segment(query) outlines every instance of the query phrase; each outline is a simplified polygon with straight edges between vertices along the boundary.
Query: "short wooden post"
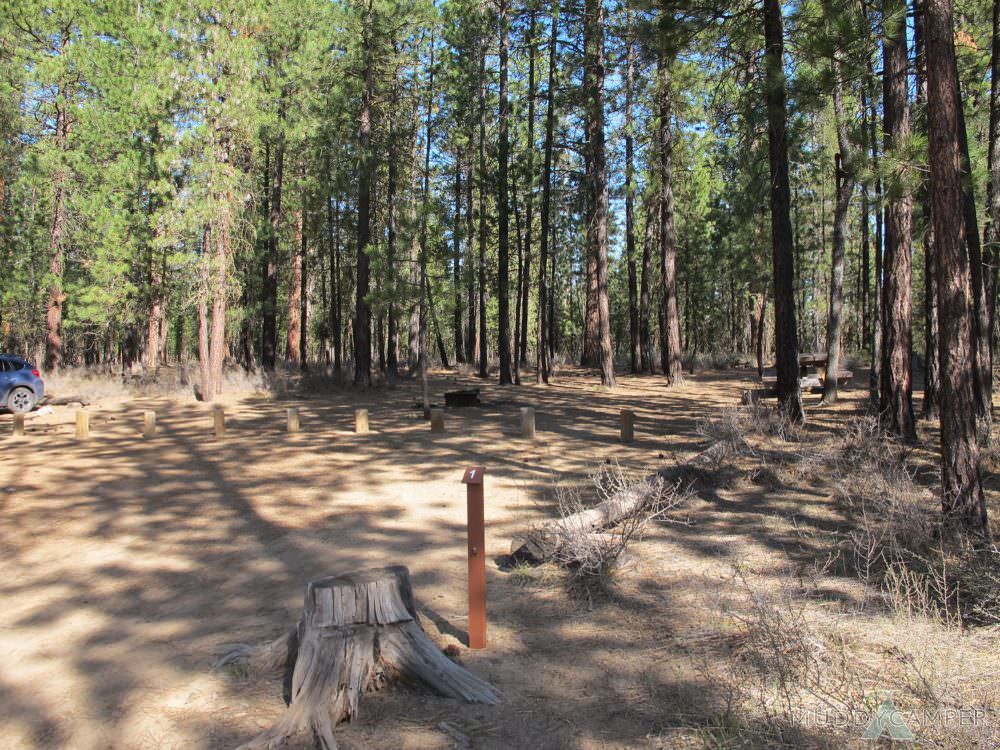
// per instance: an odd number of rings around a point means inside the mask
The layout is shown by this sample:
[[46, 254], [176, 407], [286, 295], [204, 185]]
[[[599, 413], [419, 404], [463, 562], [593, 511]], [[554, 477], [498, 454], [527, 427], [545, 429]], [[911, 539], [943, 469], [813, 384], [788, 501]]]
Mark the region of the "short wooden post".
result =
[[438, 408], [430, 409], [430, 415], [431, 433], [445, 433], [445, 418], [444, 411]]
[[14, 437], [24, 437], [25, 433], [25, 415], [22, 413], [17, 413], [13, 415], [13, 420], [12, 433]]
[[220, 438], [224, 437], [226, 432], [225, 419], [225, 412], [223, 407], [217, 405], [213, 407], [213, 420], [215, 437]]
[[627, 410], [622, 410], [620, 415], [621, 421], [621, 442], [626, 443], [630, 443], [634, 441], [634, 425], [635, 415], [633, 411]]
[[354, 413], [355, 419], [355, 433], [360, 434], [365, 434], [369, 432], [369, 415], [367, 409], [356, 409]]
[[486, 649], [486, 633], [487, 629], [486, 610], [486, 581], [485, 544], [483, 467], [471, 467], [466, 470], [462, 480], [467, 486], [468, 563], [469, 579], [468, 589], [469, 597], [469, 613], [468, 620], [469, 648], [474, 649]]
[[300, 423], [299, 412], [297, 408], [292, 407], [287, 409], [287, 433], [298, 433], [300, 430]]
[[151, 410], [143, 411], [143, 437], [148, 438], [155, 437], [157, 430], [156, 412]]
[[532, 407], [522, 407], [520, 410], [520, 425], [521, 437], [531, 440], [535, 439], [535, 409]]
[[82, 440], [90, 437], [90, 413], [83, 411], [77, 411], [76, 416], [76, 438]]

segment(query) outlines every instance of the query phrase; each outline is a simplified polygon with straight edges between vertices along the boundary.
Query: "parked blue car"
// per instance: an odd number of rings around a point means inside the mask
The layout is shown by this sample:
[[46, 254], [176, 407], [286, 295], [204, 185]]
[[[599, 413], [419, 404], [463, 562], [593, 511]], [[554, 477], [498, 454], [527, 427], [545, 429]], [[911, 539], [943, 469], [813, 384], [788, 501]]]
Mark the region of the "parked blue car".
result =
[[5, 408], [16, 413], [28, 413], [44, 398], [44, 383], [39, 372], [33, 365], [23, 358], [15, 355], [0, 354], [0, 408]]

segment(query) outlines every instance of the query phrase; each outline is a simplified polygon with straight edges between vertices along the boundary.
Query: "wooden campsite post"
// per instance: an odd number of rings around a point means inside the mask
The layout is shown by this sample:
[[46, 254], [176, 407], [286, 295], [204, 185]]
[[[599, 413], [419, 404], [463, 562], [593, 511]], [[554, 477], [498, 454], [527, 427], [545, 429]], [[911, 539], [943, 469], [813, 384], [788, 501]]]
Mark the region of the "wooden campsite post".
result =
[[445, 433], [445, 419], [444, 410], [437, 408], [432, 408], [430, 411], [431, 433]]
[[156, 412], [154, 411], [148, 410], [143, 412], [144, 418], [143, 437], [147, 438], [154, 437], [157, 429], [156, 420]]
[[522, 407], [520, 410], [520, 417], [521, 437], [526, 439], [535, 440], [535, 409], [532, 407]]
[[486, 649], [486, 583], [485, 544], [483, 467], [471, 467], [466, 470], [462, 482], [467, 485], [468, 561], [469, 580], [468, 584], [469, 602], [468, 629], [470, 649]]
[[25, 415], [22, 413], [14, 413], [12, 433], [14, 437], [24, 437], [25, 433]]
[[354, 414], [355, 418], [355, 433], [360, 434], [365, 434], [369, 432], [368, 409], [356, 409]]
[[300, 430], [300, 424], [299, 413], [297, 408], [292, 407], [287, 409], [287, 433], [298, 433]]
[[224, 408], [217, 405], [213, 407], [213, 420], [215, 437], [220, 438], [225, 437], [225, 415]]
[[77, 411], [76, 416], [76, 438], [81, 440], [89, 438], [90, 434], [90, 413], [83, 411]]
[[621, 442], [626, 443], [630, 443], [634, 441], [634, 425], [635, 415], [633, 411], [627, 410], [622, 410], [620, 415], [621, 423]]

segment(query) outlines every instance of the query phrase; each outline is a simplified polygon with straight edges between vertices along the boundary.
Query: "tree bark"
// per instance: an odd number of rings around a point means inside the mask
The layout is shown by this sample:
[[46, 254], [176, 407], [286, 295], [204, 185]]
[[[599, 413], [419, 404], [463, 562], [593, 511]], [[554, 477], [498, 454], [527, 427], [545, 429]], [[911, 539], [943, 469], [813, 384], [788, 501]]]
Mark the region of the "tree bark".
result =
[[[46, 314], [46, 340], [44, 362], [44, 369], [50, 373], [59, 371], [63, 366], [62, 314], [66, 296], [63, 290], [64, 256], [63, 239], [65, 231], [65, 177], [60, 167], [54, 179], [53, 217], [49, 235], [49, 246], [50, 262], [49, 267], [50, 283], [47, 291]], [[57, 149], [64, 151], [68, 148], [70, 125], [65, 107], [57, 104], [55, 134]]]
[[1000, 274], [1000, 0], [994, 0], [992, 8], [991, 83], [989, 127], [988, 168], [987, 198], [989, 222], [985, 233], [987, 238], [984, 253], [984, 261], [989, 271], [986, 277], [986, 295], [988, 310], [988, 319], [991, 341], [996, 328], [996, 308], [998, 288], [998, 274]]
[[[672, 155], [673, 147], [673, 136], [671, 124], [671, 95], [670, 66], [673, 58], [666, 50], [661, 48], [657, 62], [657, 89], [659, 165], [660, 188], [659, 223], [661, 290], [660, 331], [661, 365], [669, 386], [678, 385], [683, 382], [679, 310], [677, 294], [676, 267], [677, 241], [676, 237]], [[664, 15], [670, 11], [667, 6], [663, 6]]]
[[778, 401], [781, 412], [793, 422], [803, 422], [805, 417], [802, 405], [799, 382], [798, 347], [794, 304], [793, 273], [793, 239], [790, 215], [790, 192], [788, 170], [788, 151], [786, 125], [786, 92], [783, 47], [783, 25], [780, 0], [764, 0], [764, 26], [766, 81], [769, 142], [770, 192], [775, 309], [775, 337]]
[[487, 379], [489, 370], [486, 292], [486, 260], [485, 256], [487, 236], [486, 211], [486, 185], [487, 175], [485, 143], [486, 139], [486, 42], [480, 38], [479, 44], [480, 62], [479, 87], [479, 137], [478, 141], [479, 157], [478, 192], [478, 302], [479, 314], [479, 376]]
[[[975, 379], [978, 415], [981, 422], [981, 433], [989, 437], [992, 420], [992, 351], [984, 277], [983, 257], [979, 231], [966, 125], [963, 106], [959, 106], [958, 111], [960, 157], [962, 161], [963, 193], [963, 211], [966, 228], [966, 241], [969, 254], [970, 275], [974, 309], [973, 324], [973, 342], [976, 362]], [[956, 77], [956, 90], [959, 102], [962, 102], [960, 81]]]
[[603, 0], [584, 0], [584, 89], [586, 100], [586, 134], [587, 188], [589, 213], [586, 230], [588, 254], [595, 266], [598, 349], [602, 385], [612, 388], [616, 385], [610, 327], [610, 312], [608, 296], [608, 250], [607, 223], [608, 201], [605, 146], [604, 88], [605, 76], [604, 30], [605, 18]]
[[499, 384], [504, 385], [513, 383], [510, 332], [509, 266], [509, 223], [508, 182], [509, 142], [508, 102], [509, 8], [507, 0], [499, 0], [500, 61], [499, 66], [498, 156], [498, 254], [498, 326]]
[[958, 111], [961, 106], [956, 88], [957, 74], [953, 35], [952, 0], [926, 0], [925, 11], [929, 152], [932, 207], [936, 247], [940, 312], [941, 419], [942, 485], [942, 510], [946, 523], [955, 530], [986, 538], [990, 535], [980, 473], [975, 406], [973, 344], [973, 302], [971, 293], [962, 203], [962, 184]]
[[268, 222], [267, 251], [264, 266], [264, 274], [262, 290], [262, 363], [265, 368], [274, 369], [277, 358], [277, 319], [279, 244], [281, 224], [281, 209], [283, 181], [283, 167], [286, 142], [284, 130], [285, 110], [284, 95], [278, 105], [278, 131], [275, 137], [274, 152], [274, 159], [271, 175]]
[[[881, 310], [882, 324], [880, 414], [884, 429], [907, 440], [916, 439], [912, 404], [911, 359], [911, 258], [912, 202], [900, 173], [886, 208], [884, 273]], [[886, 0], [884, 7], [886, 23], [890, 24], [883, 42], [883, 124], [885, 151], [901, 160], [910, 134], [910, 117], [908, 99], [908, 63], [905, 4], [900, 0]]]
[[527, 348], [529, 327], [528, 323], [532, 256], [535, 182], [534, 165], [535, 140], [534, 131], [536, 86], [535, 80], [536, 32], [536, 9], [532, 6], [530, 12], [529, 32], [527, 41], [529, 58], [528, 85], [527, 160], [527, 187], [525, 197], [524, 264], [521, 294], [521, 328], [518, 361], [520, 366], [527, 366]]
[[240, 644], [232, 645], [217, 666], [245, 663], [272, 671], [284, 665], [284, 698], [289, 707], [277, 724], [241, 746], [240, 750], [266, 749], [276, 750], [297, 733], [309, 731], [320, 750], [335, 750], [337, 746], [333, 731], [337, 723], [357, 716], [362, 693], [383, 687], [399, 677], [424, 684], [440, 695], [469, 703], [498, 704], [502, 696], [496, 688], [449, 659], [424, 632], [419, 623], [407, 568], [398, 565], [315, 579], [306, 585], [303, 613], [296, 627], [273, 643], [255, 648]]
[[453, 283], [453, 337], [456, 362], [462, 363], [466, 362], [463, 335], [462, 284], [461, 249], [462, 231], [462, 166], [460, 158], [456, 153], [455, 166], [455, 185], [453, 223], [452, 228], [453, 256], [452, 261]]
[[370, 7], [363, 22], [362, 43], [364, 65], [362, 99], [359, 115], [359, 136], [360, 160], [358, 178], [358, 211], [356, 277], [356, 299], [353, 331], [355, 368], [353, 382], [355, 386], [367, 387], [371, 385], [371, 313], [367, 297], [370, 290], [370, 264], [368, 249], [371, 233], [371, 185], [374, 162], [371, 138], [371, 111], [374, 92], [374, 56], [372, 34], [372, 12]]
[[[922, 240], [924, 259], [924, 294], [925, 346], [924, 383], [922, 407], [922, 418], [927, 419], [938, 419], [940, 399], [938, 342], [939, 328], [936, 263], [931, 201], [927, 179], [920, 186], [920, 204], [925, 224]], [[917, 83], [916, 90], [916, 100], [918, 107], [926, 107], [927, 95], [926, 69], [927, 61], [922, 1], [915, 0], [914, 17], [915, 67]], [[922, 128], [927, 132], [926, 119]]]
[[634, 54], [634, 34], [631, 9], [626, 6], [625, 59], [625, 109], [624, 113], [625, 141], [625, 236], [628, 283], [630, 354], [630, 369], [632, 373], [640, 372], [642, 356], [639, 335], [639, 296], [636, 258], [634, 205], [635, 194], [633, 114], [634, 80], [635, 71]]
[[289, 364], [297, 366], [301, 364], [300, 356], [301, 334], [301, 320], [304, 248], [303, 217], [303, 212], [300, 207], [294, 214], [294, 238], [295, 248], [293, 252], [292, 264], [288, 298], [287, 312], [288, 324], [286, 338], [286, 360]]
[[550, 377], [550, 369], [548, 327], [549, 290], [546, 275], [550, 263], [549, 256], [549, 247], [551, 214], [552, 168], [555, 114], [554, 107], [554, 96], [556, 81], [559, 2], [555, 0], [551, 8], [551, 27], [548, 52], [548, 79], [546, 97], [546, 117], [543, 165], [541, 206], [539, 279], [538, 284], [538, 321], [536, 363], [536, 382], [548, 384]]
[[833, 88], [833, 102], [839, 152], [836, 157], [836, 197], [833, 236], [830, 289], [830, 302], [827, 332], [827, 366], [824, 380], [823, 399], [826, 403], [836, 402], [838, 395], [838, 374], [840, 367], [842, 329], [844, 269], [848, 214], [855, 185], [853, 161], [853, 150], [848, 137], [848, 126], [844, 111], [843, 77], [840, 62], [835, 51], [832, 63], [834, 81]]
[[659, 205], [658, 199], [648, 199], [644, 210], [645, 220], [641, 265], [640, 295], [639, 306], [639, 327], [640, 361], [641, 371], [647, 373], [653, 373], [653, 365], [650, 323], [651, 293], [651, 261], [653, 249], [657, 242], [658, 212], [655, 207]]

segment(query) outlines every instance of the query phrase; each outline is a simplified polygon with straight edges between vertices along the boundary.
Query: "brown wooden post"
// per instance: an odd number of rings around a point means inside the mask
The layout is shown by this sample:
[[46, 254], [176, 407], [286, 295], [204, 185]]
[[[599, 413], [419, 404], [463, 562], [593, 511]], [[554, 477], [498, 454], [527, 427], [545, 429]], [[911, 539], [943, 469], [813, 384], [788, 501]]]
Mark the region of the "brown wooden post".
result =
[[299, 412], [297, 408], [292, 407], [287, 409], [286, 417], [287, 425], [287, 433], [298, 433], [300, 430], [300, 423]]
[[365, 434], [369, 432], [369, 415], [367, 409], [356, 409], [354, 413], [355, 417], [355, 433], [360, 434]]
[[25, 415], [22, 413], [13, 414], [13, 422], [12, 433], [14, 437], [24, 437], [25, 433]]
[[155, 411], [148, 410], [143, 412], [144, 421], [143, 428], [143, 437], [150, 438], [155, 436], [157, 430], [156, 415]]
[[634, 441], [634, 425], [635, 415], [633, 411], [627, 410], [622, 410], [620, 415], [621, 421], [621, 442], [626, 443], [630, 443]]
[[466, 470], [462, 480], [467, 486], [468, 561], [469, 580], [468, 584], [469, 602], [468, 630], [469, 636], [469, 648], [474, 649], [482, 649], [486, 647], [486, 583], [485, 544], [483, 467], [471, 467]]
[[225, 412], [223, 406], [213, 406], [213, 415], [214, 433], [217, 438], [221, 438], [225, 436], [226, 429], [225, 424]]
[[432, 408], [430, 411], [431, 433], [445, 433], [445, 419], [444, 410], [437, 408]]
[[535, 409], [532, 407], [522, 407], [520, 410], [520, 429], [522, 437], [531, 440], [535, 440]]

